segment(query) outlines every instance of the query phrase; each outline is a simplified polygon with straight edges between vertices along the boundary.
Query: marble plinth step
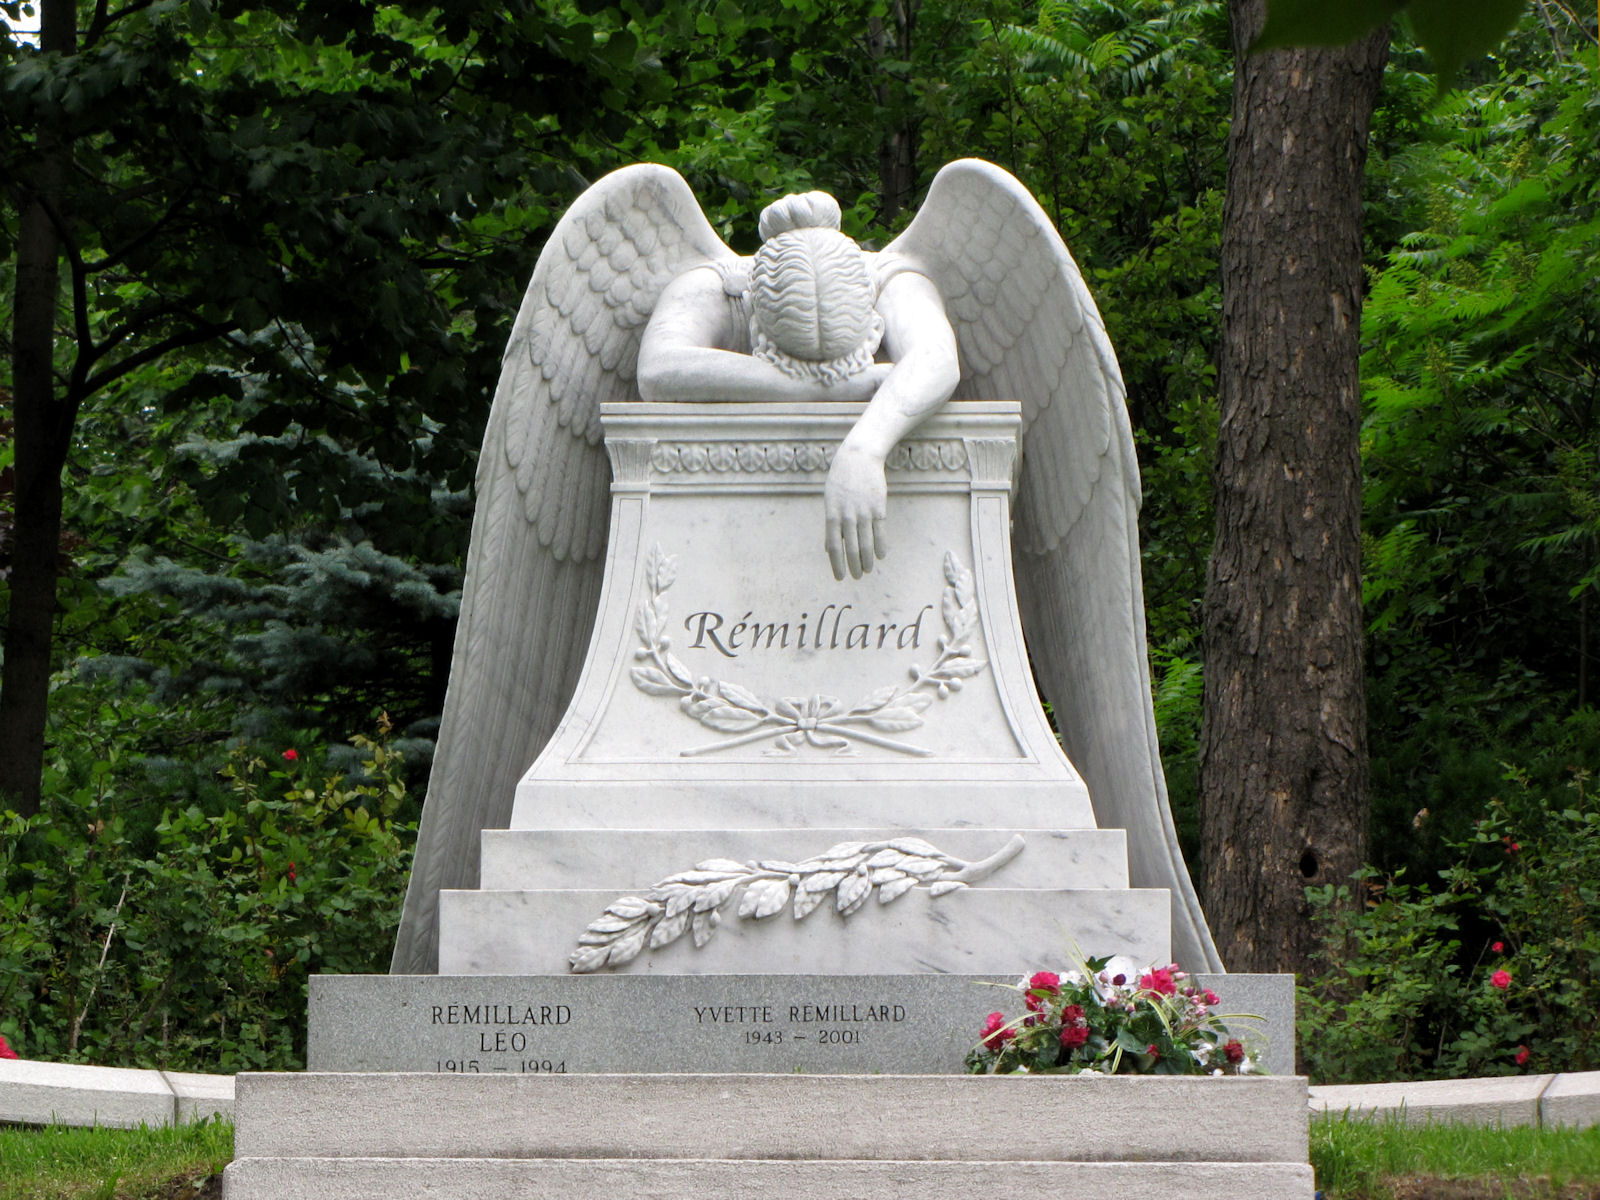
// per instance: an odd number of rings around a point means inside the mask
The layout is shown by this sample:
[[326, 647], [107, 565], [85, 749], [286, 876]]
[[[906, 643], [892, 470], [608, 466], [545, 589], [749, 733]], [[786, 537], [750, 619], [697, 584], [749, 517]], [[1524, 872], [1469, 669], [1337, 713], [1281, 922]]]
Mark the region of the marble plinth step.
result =
[[360, 1073], [241, 1074], [236, 1078], [236, 1158], [659, 1159], [1078, 1162], [1305, 1163], [1308, 1149], [1307, 1092], [1301, 1077], [632, 1075], [491, 1076]]
[[395, 1195], [424, 1196], [432, 1200], [608, 1200], [621, 1196], [645, 1200], [748, 1200], [753, 1196], [807, 1197], [814, 1200], [963, 1200], [980, 1195], [989, 1200], [1104, 1200], [1107, 1196], [1178, 1195], [1253, 1200], [1310, 1200], [1314, 1192], [1312, 1169], [1304, 1163], [1205, 1163], [1103, 1162], [1071, 1164], [1046, 1161], [855, 1161], [418, 1158], [308, 1158], [238, 1159], [225, 1170], [224, 1200], [391, 1200]]
[[[645, 951], [618, 970], [677, 974], [802, 973], [861, 974], [932, 973], [1014, 975], [1019, 964], [1070, 961], [1076, 946], [1086, 955], [1111, 946], [1141, 963], [1170, 959], [1170, 903], [1167, 891], [1156, 889], [1020, 889], [989, 887], [986, 883], [937, 897], [918, 887], [885, 905], [872, 898], [848, 918], [839, 916], [831, 902], [796, 921], [786, 909], [762, 921], [738, 919], [736, 898], [706, 944], [696, 948], [689, 933], [658, 949]], [[620, 894], [614, 890], [444, 891], [440, 896], [440, 973], [454, 975], [562, 973], [581, 935]]]
[[[713, 857], [741, 862], [776, 859], [794, 862], [816, 856], [843, 842], [879, 842], [908, 836], [904, 830], [844, 828], [777, 828], [756, 830], [484, 830], [480, 887], [487, 890], [598, 888], [640, 889]], [[1013, 836], [1022, 836], [1025, 848], [993, 877], [995, 882], [1011, 888], [1127, 888], [1128, 882], [1126, 835], [1122, 830], [949, 828], [919, 830], [916, 836], [955, 858], [975, 863], [1003, 848]]]
[[849, 761], [845, 775], [836, 764], [809, 777], [758, 778], [751, 764], [703, 764], [694, 778], [669, 777], [660, 769], [590, 767], [566, 780], [535, 780], [527, 776], [518, 786], [510, 827], [514, 829], [593, 828], [721, 829], [824, 828], [871, 825], [910, 832], [953, 827], [1094, 828], [1096, 823], [1086, 789], [1078, 780], [1044, 782], [1015, 776], [1020, 768], [1002, 765], [973, 767], [969, 777], [962, 763], [942, 759], [914, 766]]

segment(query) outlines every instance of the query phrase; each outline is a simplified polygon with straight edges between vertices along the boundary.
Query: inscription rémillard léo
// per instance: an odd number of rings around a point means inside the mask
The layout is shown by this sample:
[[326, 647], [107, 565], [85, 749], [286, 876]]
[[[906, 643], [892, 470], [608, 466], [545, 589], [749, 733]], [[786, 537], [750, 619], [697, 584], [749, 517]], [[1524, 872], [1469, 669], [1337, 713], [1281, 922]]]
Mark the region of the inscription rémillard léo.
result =
[[[769, 755], [791, 755], [807, 747], [854, 755], [857, 742], [917, 756], [931, 756], [934, 751], [888, 735], [922, 727], [926, 708], [960, 690], [964, 680], [985, 671], [988, 661], [974, 657], [971, 639], [977, 634], [979, 615], [973, 575], [947, 552], [942, 565], [946, 585], [938, 608], [946, 631], [937, 638], [938, 654], [930, 667], [910, 666], [909, 683], [885, 685], [850, 706], [831, 695], [793, 696], [767, 701], [734, 681], [695, 676], [673, 651], [667, 632], [668, 607], [663, 595], [676, 580], [676, 561], [657, 545], [646, 558], [645, 579], [650, 596], [638, 609], [635, 627], [640, 639], [630, 677], [636, 687], [649, 695], [678, 698], [680, 709], [700, 725], [726, 735], [723, 740], [679, 751], [684, 757], [712, 753], [760, 741], [770, 741]], [[686, 624], [699, 643], [722, 630], [723, 615], [708, 610], [691, 615]], [[753, 626], [748, 612], [713, 647], [728, 658], [737, 657], [739, 637]], [[770, 646], [784, 647], [789, 633], [788, 622], [755, 623]], [[845, 632], [845, 650], [872, 648], [871, 625], [861, 624]], [[885, 648], [893, 629], [897, 649], [905, 648], [906, 626], [884, 622], [878, 627], [877, 648]], [[920, 648], [923, 620], [934, 605], [925, 605], [910, 624], [910, 646]], [[833, 650], [843, 618], [842, 609], [827, 636]], [[813, 641], [820, 639], [827, 613], [810, 631]], [[807, 633], [803, 621], [797, 623], [797, 640], [804, 649]]]

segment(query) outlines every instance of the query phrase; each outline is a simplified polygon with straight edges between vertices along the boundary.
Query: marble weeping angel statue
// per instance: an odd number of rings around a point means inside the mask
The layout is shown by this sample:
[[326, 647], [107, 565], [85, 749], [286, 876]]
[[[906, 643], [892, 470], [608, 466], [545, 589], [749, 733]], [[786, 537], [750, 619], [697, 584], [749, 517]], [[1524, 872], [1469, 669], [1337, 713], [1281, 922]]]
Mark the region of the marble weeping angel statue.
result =
[[761, 215], [762, 247], [753, 258], [738, 257], [718, 239], [682, 177], [662, 166], [626, 167], [592, 185], [563, 217], [542, 252], [511, 334], [479, 464], [477, 507], [445, 712], [392, 970], [400, 974], [436, 971], [438, 889], [477, 887], [480, 830], [507, 826], [517, 782], [556, 728], [578, 681], [598, 603], [607, 535], [610, 471], [602, 440], [601, 403], [633, 401], [865, 401], [865, 410], [836, 452], [824, 486], [818, 569], [860, 577], [893, 552], [894, 516], [885, 485], [885, 459], [902, 437], [951, 399], [1014, 399], [1022, 405], [1023, 443], [1013, 531], [1018, 602], [1040, 690], [1051, 703], [1065, 750], [1087, 784], [1099, 826], [1126, 829], [1133, 887], [1169, 888], [1173, 900], [1172, 951], [1195, 970], [1222, 969], [1176, 841], [1157, 750], [1148, 671], [1136, 523], [1140, 486], [1120, 373], [1099, 314], [1065, 245], [1035, 200], [1015, 178], [992, 164], [966, 159], [943, 167], [911, 226], [881, 253], [867, 253], [840, 232], [839, 206], [822, 192], [783, 198]]

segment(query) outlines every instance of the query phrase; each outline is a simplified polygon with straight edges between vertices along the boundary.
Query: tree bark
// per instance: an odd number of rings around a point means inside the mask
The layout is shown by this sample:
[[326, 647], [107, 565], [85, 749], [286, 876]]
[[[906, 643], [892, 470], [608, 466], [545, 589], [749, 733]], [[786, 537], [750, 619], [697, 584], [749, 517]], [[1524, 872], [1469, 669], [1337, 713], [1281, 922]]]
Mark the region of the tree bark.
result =
[[1221, 409], [1215, 473], [1216, 531], [1205, 601], [1205, 686], [1200, 773], [1200, 809], [1206, 909], [1221, 955], [1232, 971], [1302, 970], [1315, 951], [1305, 887], [1343, 881], [1364, 860], [1368, 778], [1360, 573], [1359, 318], [1362, 288], [1361, 200], [1368, 130], [1387, 53], [1387, 29], [1347, 47], [1246, 54], [1265, 19], [1265, 0], [1230, 0], [1236, 61], [1222, 249], [1223, 329], [1219, 376]]
[[[11, 553], [10, 598], [0, 681], [0, 803], [25, 816], [38, 812], [51, 667], [51, 636], [54, 617], [63, 503], [62, 471], [70, 445], [76, 404], [58, 392], [53, 369], [56, 319], [60, 295], [60, 240], [56, 223], [64, 212], [63, 192], [70, 147], [57, 137], [41, 135], [23, 184], [24, 197], [19, 220], [13, 320], [13, 369], [15, 509]], [[43, 0], [41, 16], [41, 49], [70, 55], [75, 49], [75, 14], [73, 0]]]

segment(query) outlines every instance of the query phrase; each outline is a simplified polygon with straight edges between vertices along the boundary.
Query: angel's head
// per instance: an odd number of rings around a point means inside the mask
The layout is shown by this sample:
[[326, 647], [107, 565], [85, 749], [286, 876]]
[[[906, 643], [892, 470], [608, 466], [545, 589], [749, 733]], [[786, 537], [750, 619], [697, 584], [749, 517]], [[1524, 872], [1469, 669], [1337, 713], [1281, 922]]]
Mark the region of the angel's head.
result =
[[860, 246], [840, 232], [840, 208], [835, 200], [823, 192], [787, 196], [764, 209], [759, 226], [763, 241], [750, 273], [750, 327], [753, 355], [772, 363], [791, 376], [831, 384], [860, 372], [872, 362], [883, 335], [884, 323], [876, 308], [876, 289]]

